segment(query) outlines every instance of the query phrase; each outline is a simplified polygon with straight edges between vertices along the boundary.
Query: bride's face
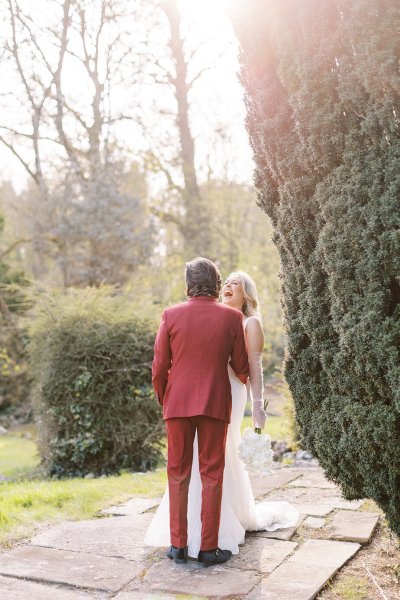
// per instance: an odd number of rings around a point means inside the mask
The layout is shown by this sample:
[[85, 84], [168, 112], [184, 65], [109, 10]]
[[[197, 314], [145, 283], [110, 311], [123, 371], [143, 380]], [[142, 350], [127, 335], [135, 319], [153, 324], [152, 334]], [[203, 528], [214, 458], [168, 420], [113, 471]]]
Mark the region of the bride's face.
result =
[[243, 288], [240, 279], [235, 277], [229, 277], [225, 282], [222, 289], [222, 297], [223, 303], [238, 309], [241, 311], [245, 300], [244, 295]]

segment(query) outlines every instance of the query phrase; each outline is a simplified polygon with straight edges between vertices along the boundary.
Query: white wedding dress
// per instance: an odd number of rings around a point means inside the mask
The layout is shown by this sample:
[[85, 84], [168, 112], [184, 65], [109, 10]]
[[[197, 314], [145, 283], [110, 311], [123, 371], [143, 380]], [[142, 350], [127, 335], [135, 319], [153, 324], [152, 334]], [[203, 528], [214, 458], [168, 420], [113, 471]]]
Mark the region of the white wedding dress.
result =
[[[298, 522], [299, 514], [297, 510], [285, 501], [263, 501], [256, 504], [252, 491], [249, 476], [242, 461], [239, 457], [238, 450], [241, 437], [241, 426], [247, 399], [247, 388], [235, 375], [232, 369], [228, 366], [232, 392], [232, 413], [227, 435], [223, 489], [218, 546], [223, 549], [228, 549], [234, 554], [239, 554], [239, 545], [244, 542], [245, 531], [267, 530], [272, 531], [293, 526]], [[201, 496], [202, 488], [199, 470], [197, 437], [196, 433], [188, 501], [188, 555], [196, 559], [200, 549], [201, 535]], [[166, 491], [145, 536], [145, 544], [150, 546], [165, 547], [170, 546], [169, 509], [168, 486]]]

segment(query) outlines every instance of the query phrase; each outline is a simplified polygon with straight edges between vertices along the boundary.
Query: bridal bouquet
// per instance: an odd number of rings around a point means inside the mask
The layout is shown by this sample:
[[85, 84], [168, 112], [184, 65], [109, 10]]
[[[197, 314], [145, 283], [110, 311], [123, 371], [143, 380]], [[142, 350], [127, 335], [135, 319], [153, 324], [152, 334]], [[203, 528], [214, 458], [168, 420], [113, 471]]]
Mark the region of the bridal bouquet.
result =
[[273, 457], [273, 451], [271, 448], [271, 439], [269, 435], [265, 434], [261, 434], [248, 427], [244, 430], [239, 447], [239, 457], [244, 463], [247, 470], [260, 475], [266, 475], [271, 472]]

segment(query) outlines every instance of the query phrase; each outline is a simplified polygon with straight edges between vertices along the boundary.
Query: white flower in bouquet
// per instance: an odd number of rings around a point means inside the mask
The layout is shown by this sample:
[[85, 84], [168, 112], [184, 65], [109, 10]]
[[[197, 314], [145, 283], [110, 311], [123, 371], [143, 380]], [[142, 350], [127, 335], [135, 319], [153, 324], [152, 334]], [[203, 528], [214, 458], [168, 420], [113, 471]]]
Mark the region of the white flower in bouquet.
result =
[[260, 475], [266, 475], [271, 472], [273, 459], [273, 451], [271, 448], [271, 439], [269, 435], [257, 433], [249, 427], [244, 430], [241, 441], [239, 445], [239, 457], [244, 463], [247, 470]]

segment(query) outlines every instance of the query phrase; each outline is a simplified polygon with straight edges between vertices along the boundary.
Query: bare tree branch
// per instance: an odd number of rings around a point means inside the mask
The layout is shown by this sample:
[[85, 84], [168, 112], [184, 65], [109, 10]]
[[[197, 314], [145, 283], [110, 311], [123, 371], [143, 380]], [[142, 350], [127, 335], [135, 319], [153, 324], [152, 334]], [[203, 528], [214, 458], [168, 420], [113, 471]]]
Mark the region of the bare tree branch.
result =
[[[28, 39], [35, 47], [41, 56], [43, 61], [47, 68], [50, 74], [52, 74], [52, 67], [48, 61], [46, 56], [38, 42], [36, 36], [32, 30], [33, 20], [26, 16], [26, 14], [23, 18], [21, 11], [18, 11], [17, 16], [18, 20], [27, 31], [29, 35]], [[31, 26], [27, 24], [28, 19], [31, 23]]]
[[28, 164], [22, 157], [12, 144], [7, 141], [4, 137], [0, 136], [0, 142], [4, 144], [20, 162], [24, 168], [37, 184], [38, 182], [38, 178], [37, 174], [32, 171]]
[[18, 47], [16, 29], [14, 8], [12, 0], [8, 0], [10, 19], [11, 26], [12, 32], [12, 45], [11, 50], [12, 54], [17, 66], [17, 69], [32, 107], [35, 107], [34, 99], [29, 85], [28, 84], [20, 59]]
[[195, 76], [186, 84], [187, 91], [190, 91], [196, 81], [206, 72], [210, 70], [208, 65], [204, 67], [200, 69], [199, 69]]
[[173, 190], [178, 191], [182, 196], [184, 193], [184, 189], [175, 182], [170, 170], [162, 163], [160, 157], [153, 152], [149, 151], [145, 153], [145, 161], [148, 167], [152, 170], [156, 172], [160, 172], [164, 174], [166, 178], [169, 190]]
[[[5, 125], [0, 124], [0, 129], [3, 129], [17, 136], [18, 137], [26, 138], [32, 140], [33, 140], [34, 137], [32, 133], [29, 134], [24, 132], [19, 131]], [[42, 141], [46, 140], [58, 145], [62, 145], [60, 141], [60, 140], [54, 138], [49, 136], [45, 136], [40, 134], [39, 136], [39, 140]]]
[[185, 235], [185, 225], [183, 220], [181, 216], [172, 214], [171, 212], [164, 211], [157, 207], [154, 206], [150, 208], [151, 213], [155, 216], [161, 221], [165, 223], [171, 223], [177, 226], [181, 234]]
[[60, 42], [60, 48], [57, 67], [53, 77], [56, 90], [56, 97], [57, 111], [55, 121], [56, 126], [60, 140], [65, 149], [70, 160], [76, 171], [83, 178], [82, 168], [77, 157], [76, 152], [65, 131], [63, 121], [64, 117], [65, 99], [62, 92], [61, 81], [61, 76], [68, 45], [68, 32], [70, 25], [70, 18], [71, 0], [64, 0], [63, 8], [62, 31]]
[[1, 253], [0, 254], [0, 260], [1, 260], [6, 256], [12, 252], [15, 248], [22, 244], [34, 242], [39, 240], [46, 241], [54, 242], [56, 238], [49, 236], [34, 236], [36, 237], [21, 238], [12, 243], [6, 250]]
[[97, 74], [98, 70], [99, 48], [99, 43], [101, 34], [104, 26], [105, 18], [106, 3], [105, 0], [102, 0], [101, 12], [100, 19], [100, 23], [96, 34], [95, 43], [94, 66], [94, 70]]

